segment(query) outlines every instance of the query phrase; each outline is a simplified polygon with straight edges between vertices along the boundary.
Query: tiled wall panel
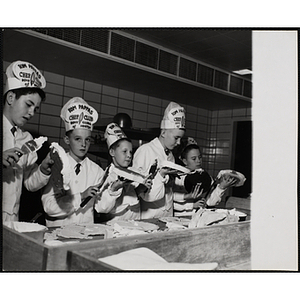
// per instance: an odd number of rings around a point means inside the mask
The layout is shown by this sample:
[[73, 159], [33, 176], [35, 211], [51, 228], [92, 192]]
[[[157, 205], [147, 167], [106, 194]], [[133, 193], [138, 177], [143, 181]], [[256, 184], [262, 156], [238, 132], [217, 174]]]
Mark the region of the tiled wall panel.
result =
[[[132, 119], [133, 128], [155, 128], [159, 127], [165, 109], [170, 101], [130, 91], [123, 90], [93, 82], [85, 81], [79, 78], [75, 78], [67, 77], [63, 75], [41, 70], [47, 81], [47, 85], [45, 90], [47, 97], [36, 116], [23, 128], [35, 134], [49, 136], [49, 142], [55, 141], [60, 143], [62, 147], [67, 148], [63, 141], [65, 130], [62, 122], [59, 116], [61, 108], [71, 97], [79, 96], [84, 99], [97, 110], [99, 114], [99, 118], [112, 118], [117, 112], [126, 112]], [[212, 176], [216, 175], [220, 169], [227, 169], [231, 167], [231, 162], [233, 127], [233, 121], [251, 120], [252, 108], [243, 109], [221, 110], [210, 111], [181, 103], [185, 108], [187, 113], [186, 130], [186, 135], [195, 137], [203, 153], [203, 165]], [[105, 167], [105, 160], [92, 155], [95, 161]], [[139, 145], [139, 141], [133, 141], [134, 148]], [[3, 66], [5, 70], [9, 63], [4, 61]]]
[[52, 105], [55, 105], [59, 107], [60, 108], [62, 107], [63, 101], [63, 97], [61, 93], [61, 95], [57, 94], [54, 94], [46, 90], [45, 89], [46, 94], [46, 98], [44, 102], [45, 103]]
[[[147, 122], [149, 125], [148, 127], [150, 128], [153, 127], [159, 127], [160, 125], [161, 120], [162, 118], [160, 114], [152, 114], [153, 110], [151, 108], [151, 110], [148, 110], [147, 117]], [[150, 111], [152, 112], [150, 113], [149, 111]], [[153, 124], [151, 125], [149, 124]]]
[[83, 98], [83, 99], [89, 103], [90, 102], [100, 103], [101, 95], [98, 93], [92, 92], [85, 90], [84, 89]]
[[[146, 120], [142, 121], [144, 120], [133, 119], [133, 123], [135, 128], [147, 128], [147, 124]], [[148, 127], [151, 128], [151, 126]]]
[[[124, 108], [120, 107], [117, 109], [117, 113], [124, 113], [128, 114], [131, 118], [132, 120], [133, 110], [129, 108]], [[137, 127], [135, 123], [132, 121], [132, 125], [133, 127]]]
[[238, 117], [236, 116], [241, 117], [247, 116], [246, 115], [246, 109], [244, 108], [242, 109], [237, 109], [233, 110], [233, 117]]
[[54, 73], [45, 71], [44, 73], [43, 73], [47, 81], [47, 86], [50, 82], [53, 83], [54, 83], [62, 85], [64, 84], [64, 78], [66, 78], [62, 75], [61, 75]]
[[119, 92], [119, 97], [122, 98], [129, 100], [131, 100], [131, 102], [134, 98], [134, 93], [132, 92], [120, 89]]
[[230, 123], [226, 124], [223, 124], [217, 125], [217, 129], [216, 129], [218, 133], [226, 133], [230, 132], [231, 128], [231, 122], [232, 122], [230, 119]]
[[25, 125], [27, 126], [23, 128], [25, 129], [26, 127], [26, 130], [30, 132], [33, 136], [34, 137], [39, 135], [39, 125], [37, 124], [31, 123], [31, 122]]
[[[50, 137], [55, 139], [56, 138], [60, 137], [60, 132], [61, 132], [59, 127], [48, 126], [40, 124], [39, 127], [38, 131], [40, 135]], [[57, 140], [54, 141], [57, 142]]]
[[112, 116], [116, 115], [118, 111], [117, 106], [113, 106], [107, 105], [102, 104], [100, 110], [101, 113]]
[[77, 88], [75, 89], [83, 89], [84, 83], [84, 81], [76, 78], [71, 78], [66, 76], [65, 79], [65, 86]]
[[111, 96], [118, 97], [118, 89], [116, 88], [103, 85], [102, 91], [103, 95], [107, 95]]
[[146, 103], [148, 102], [148, 98], [150, 98], [146, 95], [140, 94], [139, 93], [135, 93], [134, 96], [134, 101], [137, 102]]
[[64, 96], [69, 98], [78, 97], [83, 97], [83, 90], [81, 89], [79, 89], [71, 87], [65, 86], [64, 89]]
[[102, 104], [106, 104], [108, 105], [117, 107], [118, 103], [118, 98], [116, 97], [111, 96], [107, 95], [104, 94], [102, 97]]
[[155, 106], [153, 105], [149, 102], [148, 104], [147, 111], [150, 115], [151, 114], [155, 115], [161, 118], [163, 115], [162, 108], [158, 106]]
[[31, 124], [39, 124], [40, 116], [40, 115], [36, 113], [32, 119], [30, 121]]
[[55, 115], [56, 116], [52, 115], [54, 116], [48, 115], [43, 115], [40, 119], [40, 124], [42, 125], [46, 125], [51, 127], [53, 126], [60, 127], [61, 119], [59, 116]]
[[133, 115], [133, 119], [136, 120], [146, 121], [147, 119], [147, 113], [145, 112], [138, 111], [134, 110]]
[[59, 96], [63, 95], [63, 85], [55, 84], [56, 83], [47, 82], [46, 89], [45, 87], [45, 92], [48, 94], [52, 94], [59, 95]]
[[[52, 105], [47, 102], [43, 102], [40, 108], [40, 114], [41, 114], [45, 115], [43, 114], [58, 116], [60, 115], [61, 107], [62, 106]], [[51, 99], [52, 101], [52, 96]]]
[[120, 98], [118, 104], [119, 104], [119, 108], [124, 108], [132, 110], [133, 108], [133, 103], [135, 103], [131, 100], [124, 99]]
[[146, 113], [148, 112], [147, 109], [148, 108], [147, 103], [142, 103], [136, 102], [138, 103], [135, 103], [134, 107], [134, 111], [141, 112], [146, 112]]
[[87, 81], [85, 81], [84, 84], [84, 90], [87, 91], [96, 93], [100, 94], [102, 89], [102, 85], [100, 84]]
[[197, 123], [197, 116], [198, 118], [197, 114], [187, 112], [188, 119], [187, 120], [187, 121], [193, 124]]
[[149, 100], [148, 101], [149, 105], [153, 106], [157, 106], [161, 107], [161, 99], [155, 97], [149, 96]]

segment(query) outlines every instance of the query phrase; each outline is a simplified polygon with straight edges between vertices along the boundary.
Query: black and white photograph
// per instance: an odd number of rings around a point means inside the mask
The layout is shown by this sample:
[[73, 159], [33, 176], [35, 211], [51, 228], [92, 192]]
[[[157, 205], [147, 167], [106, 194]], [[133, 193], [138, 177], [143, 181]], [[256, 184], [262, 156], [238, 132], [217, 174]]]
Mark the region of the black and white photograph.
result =
[[6, 274], [25, 273], [82, 273], [127, 275], [162, 274], [256, 274], [262, 272], [285, 272], [292, 274], [298, 271], [298, 148], [298, 28], [204, 27], [36, 27], [4, 27], [1, 32], [3, 93], [2, 110], [2, 270]]

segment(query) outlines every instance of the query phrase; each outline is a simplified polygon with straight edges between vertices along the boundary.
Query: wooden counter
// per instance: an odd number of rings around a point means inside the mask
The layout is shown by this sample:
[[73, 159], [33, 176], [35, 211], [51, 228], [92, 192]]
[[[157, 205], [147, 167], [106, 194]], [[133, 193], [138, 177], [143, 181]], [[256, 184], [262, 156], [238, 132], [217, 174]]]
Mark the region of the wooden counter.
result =
[[218, 270], [228, 270], [237, 268], [240, 264], [242, 269], [250, 269], [250, 221], [221, 225], [216, 225], [209, 227], [155, 233], [144, 235], [120, 238], [100, 241], [96, 247], [83, 250], [75, 250], [68, 253], [68, 265], [70, 270], [74, 271], [91, 270], [95, 271], [116, 270], [111, 268], [105, 264], [98, 261], [99, 258], [119, 253], [128, 250], [141, 247], [146, 247], [152, 250], [169, 262], [201, 263], [212, 262], [218, 262], [219, 266]]
[[45, 245], [45, 244], [23, 233], [20, 233], [5, 226], [3, 226], [3, 249], [2, 258], [4, 271], [54, 271], [58, 270], [63, 271], [67, 271], [67, 251], [77, 250], [94, 247], [100, 239], [85, 240], [75, 241], [75, 243], [66, 243], [63, 245], [54, 247]]
[[50, 247], [30, 237], [12, 230], [3, 226], [3, 267], [4, 271], [43, 271], [52, 270], [75, 271], [111, 271], [117, 269], [107, 265], [98, 261], [99, 258], [119, 253], [123, 251], [140, 247], [146, 247], [152, 250], [169, 262], [201, 263], [212, 262], [218, 262], [219, 266], [218, 270], [239, 270], [250, 269], [250, 221], [234, 223], [223, 225], [214, 225], [209, 227], [161, 232], [152, 233], [140, 235], [101, 240], [86, 240], [82, 242], [55, 247]]

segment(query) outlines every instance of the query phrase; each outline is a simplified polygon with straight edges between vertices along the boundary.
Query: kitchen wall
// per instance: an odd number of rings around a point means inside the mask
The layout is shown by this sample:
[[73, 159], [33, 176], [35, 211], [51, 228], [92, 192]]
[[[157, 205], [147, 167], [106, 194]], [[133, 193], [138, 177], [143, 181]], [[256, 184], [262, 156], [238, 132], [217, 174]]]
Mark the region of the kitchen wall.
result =
[[[63, 141], [64, 132], [64, 127], [60, 117], [60, 111], [63, 105], [71, 98], [77, 96], [81, 97], [96, 109], [99, 113], [99, 118], [111, 118], [119, 112], [127, 113], [132, 119], [133, 127], [142, 129], [146, 128], [159, 127], [162, 116], [166, 107], [170, 101], [115, 88], [99, 83], [85, 81], [79, 78], [72, 78], [59, 74], [55, 74], [44, 70], [40, 70], [45, 76], [47, 83], [45, 91], [47, 96], [46, 101], [42, 104], [39, 112], [30, 121], [24, 128], [34, 134], [39, 135], [48, 136], [50, 144], [52, 141], [58, 142], [65, 148], [66, 146]], [[240, 109], [222, 110], [210, 111], [181, 103], [186, 109], [186, 115], [187, 119], [186, 126], [186, 135], [194, 137], [197, 141], [201, 148], [203, 153], [203, 165], [212, 176], [216, 176], [219, 170], [231, 168], [232, 149], [233, 139], [233, 122], [247, 120], [251, 120], [251, 109]], [[93, 155], [90, 157], [104, 168], [106, 165], [106, 160]], [[3, 67], [3, 71], [5, 71], [10, 62], [4, 62]], [[133, 141], [134, 146], [138, 147], [138, 141]], [[99, 131], [93, 134], [101, 134]]]

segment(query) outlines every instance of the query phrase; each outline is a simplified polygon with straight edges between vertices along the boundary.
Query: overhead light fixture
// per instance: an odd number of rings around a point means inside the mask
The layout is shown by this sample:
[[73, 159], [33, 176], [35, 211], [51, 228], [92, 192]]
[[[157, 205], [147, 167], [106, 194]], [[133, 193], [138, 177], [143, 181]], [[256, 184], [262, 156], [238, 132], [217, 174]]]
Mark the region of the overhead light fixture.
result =
[[232, 72], [235, 73], [239, 75], [247, 75], [252, 74], [252, 71], [248, 69], [240, 69], [242, 70], [237, 70]]

